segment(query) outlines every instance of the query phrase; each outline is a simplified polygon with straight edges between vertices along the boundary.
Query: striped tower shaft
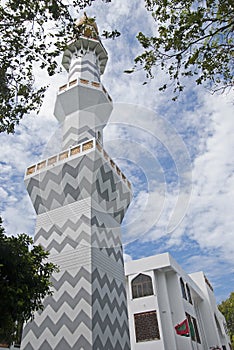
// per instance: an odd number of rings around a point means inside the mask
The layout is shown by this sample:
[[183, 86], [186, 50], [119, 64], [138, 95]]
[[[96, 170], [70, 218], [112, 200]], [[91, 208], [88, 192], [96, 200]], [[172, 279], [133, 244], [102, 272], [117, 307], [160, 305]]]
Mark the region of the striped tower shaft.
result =
[[[56, 100], [55, 113], [56, 118], [63, 123], [63, 144], [61, 153], [28, 168], [26, 172], [25, 183], [37, 215], [34, 243], [40, 244], [50, 252], [50, 260], [59, 265], [60, 271], [52, 276], [54, 294], [45, 298], [43, 311], [35, 313], [35, 318], [24, 327], [21, 350], [67, 350], [71, 349], [96, 350], [130, 350], [122, 248], [120, 226], [131, 199], [131, 186], [127, 179], [102, 147], [102, 132], [107, 122], [112, 109], [112, 103], [108, 94], [99, 81], [107, 60], [107, 55], [98, 37], [94, 35], [82, 36], [70, 44], [63, 57], [63, 64], [69, 74], [69, 82], [60, 89]], [[92, 26], [85, 26], [96, 34], [96, 27]], [[94, 80], [94, 72], [98, 75], [98, 79]], [[90, 71], [95, 62], [96, 66], [94, 70]], [[79, 54], [83, 55], [81, 60]]]

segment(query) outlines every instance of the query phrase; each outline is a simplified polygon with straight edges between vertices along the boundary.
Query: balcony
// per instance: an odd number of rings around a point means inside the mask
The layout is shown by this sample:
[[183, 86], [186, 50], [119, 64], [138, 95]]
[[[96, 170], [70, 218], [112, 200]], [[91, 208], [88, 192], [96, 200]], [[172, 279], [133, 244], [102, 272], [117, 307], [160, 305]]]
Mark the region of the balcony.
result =
[[71, 148], [51, 157], [31, 166], [27, 168], [26, 172], [25, 177], [27, 177], [38, 174], [41, 170], [46, 170], [67, 160], [77, 157], [77, 155], [83, 155], [93, 150], [93, 149], [97, 149], [102, 156], [110, 165], [116, 174], [128, 187], [131, 191], [131, 183], [127, 179], [125, 175], [123, 174], [119, 168], [102, 147], [100, 143], [94, 138], [89, 140], [82, 143], [78, 144]]
[[86, 79], [81, 78], [70, 81], [66, 84], [65, 84], [60, 87], [59, 88], [58, 94], [62, 93], [66, 91], [75, 86], [80, 85], [90, 86], [95, 88], [99, 90], [102, 90], [109, 100], [111, 103], [112, 101], [112, 99], [108, 93], [105, 88], [101, 83], [94, 81], [90, 81]]
[[44, 170], [51, 167], [63, 162], [69, 158], [71, 158], [75, 156], [80, 153], [82, 155], [93, 149], [95, 144], [95, 139], [91, 139], [91, 140], [81, 143], [71, 148], [51, 157], [27, 168], [26, 172], [26, 176], [29, 176], [37, 173], [43, 169]]
[[125, 176], [114, 162], [109, 156], [106, 151], [105, 151], [97, 140], [96, 141], [96, 147], [100, 153], [104, 156], [105, 160], [107, 160], [111, 166], [115, 171], [115, 172], [121, 179], [122, 180], [126, 183], [130, 190], [131, 190], [131, 183], [127, 180], [126, 176]]

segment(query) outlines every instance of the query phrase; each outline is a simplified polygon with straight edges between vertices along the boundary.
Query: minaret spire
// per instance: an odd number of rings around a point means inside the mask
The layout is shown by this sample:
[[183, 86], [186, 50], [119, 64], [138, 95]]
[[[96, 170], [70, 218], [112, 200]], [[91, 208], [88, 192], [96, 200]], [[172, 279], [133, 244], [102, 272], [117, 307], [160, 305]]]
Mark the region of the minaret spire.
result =
[[95, 21], [95, 18], [89, 18], [85, 12], [84, 15], [81, 19], [77, 21], [75, 26], [77, 31], [76, 36], [77, 40], [72, 41], [65, 51], [63, 57], [62, 64], [69, 74], [69, 80], [80, 78], [86, 79], [92, 81], [100, 82], [100, 75], [104, 73], [105, 67], [107, 62], [108, 56], [106, 51], [102, 44], [98, 34], [98, 28]]
[[23, 332], [22, 350], [130, 350], [122, 245], [120, 225], [131, 200], [131, 186], [126, 177], [106, 152], [103, 147], [102, 133], [112, 111], [112, 100], [100, 81], [100, 76], [104, 71], [107, 60], [107, 54], [98, 36], [98, 31], [95, 21], [86, 16], [77, 23], [79, 36], [70, 42], [63, 56], [62, 63], [68, 73], [68, 82], [59, 88], [55, 105], [54, 115], [61, 122], [63, 129], [62, 152], [29, 167], [26, 172], [25, 183], [37, 215], [34, 241], [50, 252], [50, 259], [60, 267], [60, 272], [53, 275], [54, 295], [44, 299], [44, 311], [35, 315], [35, 319], [27, 324]]
[[[68, 73], [68, 83], [60, 87], [55, 106], [54, 116], [63, 124], [63, 143], [62, 148], [65, 149], [80, 141], [82, 141], [98, 135], [101, 144], [103, 140], [103, 130], [107, 123], [112, 110], [112, 100], [100, 80], [100, 75], [104, 73], [108, 57], [107, 53], [98, 36], [98, 29], [94, 18], [88, 18], [86, 14], [76, 24], [78, 33], [74, 39], [68, 45], [63, 55], [62, 64]], [[91, 112], [93, 120], [87, 124], [87, 118], [91, 118]]]

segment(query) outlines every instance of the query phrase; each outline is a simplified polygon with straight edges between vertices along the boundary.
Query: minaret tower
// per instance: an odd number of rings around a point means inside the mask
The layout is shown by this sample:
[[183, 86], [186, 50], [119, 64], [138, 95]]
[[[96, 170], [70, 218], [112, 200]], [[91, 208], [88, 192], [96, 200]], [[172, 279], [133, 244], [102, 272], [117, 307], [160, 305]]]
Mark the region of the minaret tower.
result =
[[107, 123], [112, 110], [112, 100], [100, 81], [100, 75], [104, 72], [107, 60], [107, 53], [99, 38], [96, 22], [86, 16], [77, 24], [79, 35], [68, 46], [63, 55], [62, 63], [68, 74], [68, 83], [59, 88], [54, 113], [62, 125], [63, 131], [62, 151], [28, 168], [25, 177], [26, 186], [37, 214], [35, 234], [35, 243], [40, 244], [50, 252], [50, 259], [60, 267], [59, 273], [55, 273], [52, 279], [54, 294], [44, 299], [44, 311], [36, 313], [34, 320], [25, 325], [21, 349], [26, 350], [126, 350], [130, 349], [123, 260], [120, 225], [131, 200], [131, 185], [119, 168], [103, 149], [103, 129]]

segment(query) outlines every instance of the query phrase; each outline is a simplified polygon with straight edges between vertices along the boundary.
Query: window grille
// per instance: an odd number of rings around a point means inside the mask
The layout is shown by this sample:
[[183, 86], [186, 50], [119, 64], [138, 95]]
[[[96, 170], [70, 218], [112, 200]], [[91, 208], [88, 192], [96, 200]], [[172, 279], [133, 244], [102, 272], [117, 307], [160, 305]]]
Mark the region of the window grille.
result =
[[134, 315], [135, 326], [136, 342], [143, 342], [147, 341], [158, 340], [160, 339], [160, 335], [157, 318], [156, 311], [148, 311], [150, 312], [139, 313]]

